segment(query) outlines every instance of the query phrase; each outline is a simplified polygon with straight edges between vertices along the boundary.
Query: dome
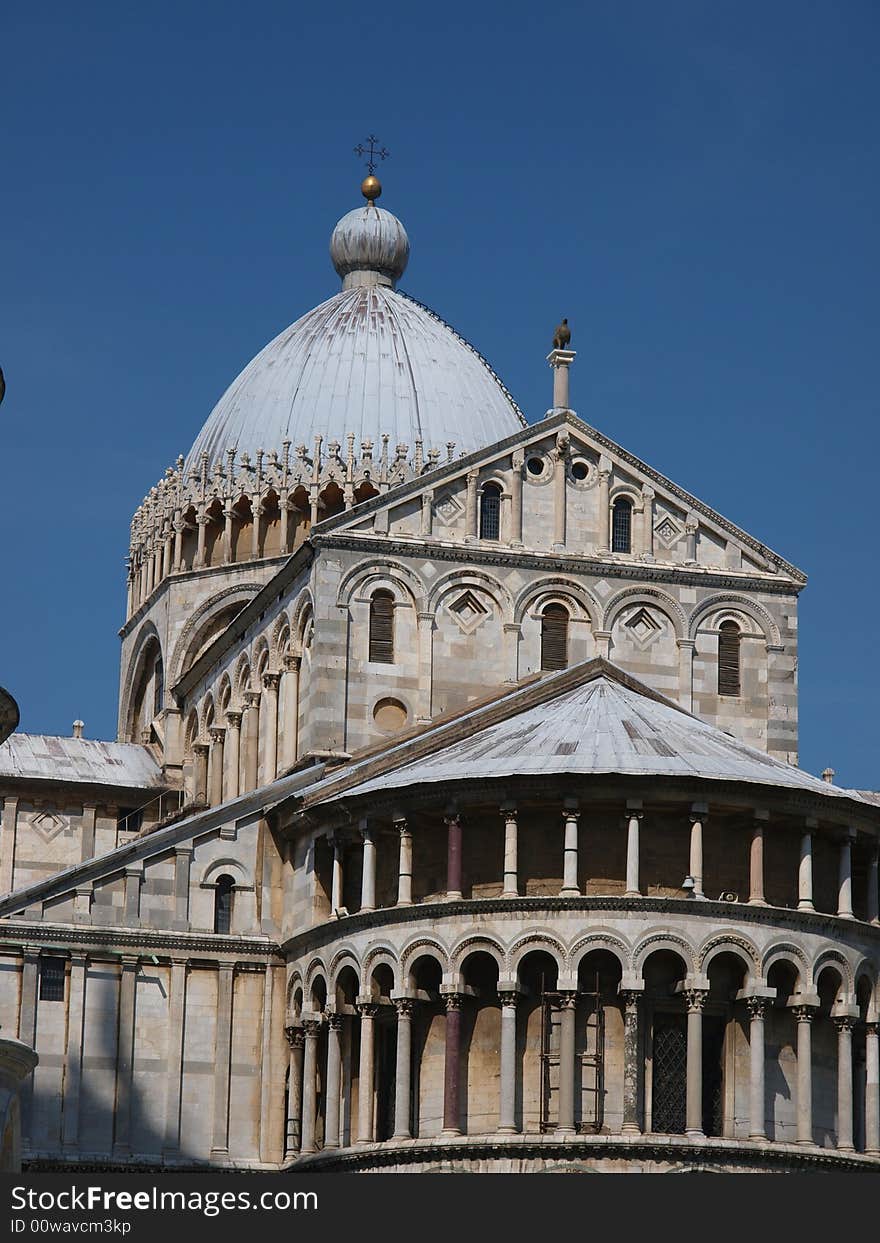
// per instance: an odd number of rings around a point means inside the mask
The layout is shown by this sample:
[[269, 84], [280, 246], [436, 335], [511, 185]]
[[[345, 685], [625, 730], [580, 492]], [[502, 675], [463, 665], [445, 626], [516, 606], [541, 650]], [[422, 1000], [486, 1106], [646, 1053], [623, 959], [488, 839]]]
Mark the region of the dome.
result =
[[230, 449], [254, 458], [259, 449], [279, 451], [285, 441], [312, 449], [319, 434], [325, 446], [353, 434], [358, 451], [365, 440], [379, 448], [385, 435], [392, 450], [421, 441], [425, 455], [437, 448], [445, 459], [450, 443], [456, 456], [491, 445], [526, 426], [521, 410], [483, 357], [435, 313], [393, 287], [409, 259], [409, 241], [403, 225], [390, 213], [370, 203], [346, 214], [335, 227], [330, 244], [331, 259], [343, 280], [343, 289], [276, 336], [245, 368], [220, 399], [188, 454], [187, 469], [195, 469], [204, 453], [212, 465]]

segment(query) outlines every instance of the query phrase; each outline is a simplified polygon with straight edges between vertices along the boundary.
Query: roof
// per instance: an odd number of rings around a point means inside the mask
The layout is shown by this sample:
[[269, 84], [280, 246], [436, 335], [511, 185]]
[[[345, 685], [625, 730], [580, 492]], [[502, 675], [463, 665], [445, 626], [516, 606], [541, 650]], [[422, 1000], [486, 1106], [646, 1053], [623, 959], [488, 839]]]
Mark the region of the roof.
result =
[[150, 788], [163, 786], [161, 769], [147, 747], [131, 743], [121, 743], [79, 738], [16, 733], [0, 746], [0, 778], [10, 778], [76, 782], [130, 788]]
[[420, 439], [425, 455], [437, 448], [445, 459], [449, 442], [454, 442], [456, 455], [488, 446], [522, 428], [526, 422], [509, 393], [481, 355], [437, 315], [400, 291], [376, 284], [345, 289], [296, 321], [269, 344], [249, 363], [215, 406], [189, 453], [188, 469], [196, 469], [203, 451], [212, 464], [231, 448], [255, 456], [260, 448], [280, 450], [285, 440], [313, 451], [314, 438], [321, 434], [325, 444], [337, 440], [345, 451], [348, 434], [354, 434], [357, 453], [363, 441], [372, 441], [378, 455], [385, 434], [392, 454], [399, 443], [413, 448]]
[[346, 798], [432, 784], [450, 786], [455, 782], [554, 774], [582, 777], [600, 775], [645, 776], [749, 783], [803, 792], [824, 797], [866, 801], [853, 791], [841, 789], [740, 741], [653, 692], [606, 661], [594, 660], [582, 665], [583, 677], [576, 686], [553, 695], [553, 682], [571, 670], [545, 680], [546, 695], [540, 701], [481, 728], [478, 709], [473, 714], [473, 733], [415, 762], [408, 763], [345, 790], [337, 796]]

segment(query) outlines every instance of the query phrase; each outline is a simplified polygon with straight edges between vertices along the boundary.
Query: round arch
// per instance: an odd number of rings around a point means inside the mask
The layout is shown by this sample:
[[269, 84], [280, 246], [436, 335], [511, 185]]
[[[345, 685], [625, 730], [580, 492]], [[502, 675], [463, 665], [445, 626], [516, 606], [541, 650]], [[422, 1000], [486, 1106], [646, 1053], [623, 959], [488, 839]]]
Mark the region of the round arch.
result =
[[206, 646], [218, 636], [232, 618], [245, 607], [261, 588], [258, 583], [243, 583], [225, 589], [206, 600], [193, 614], [184, 627], [174, 648], [170, 665], [172, 683], [178, 680]]
[[606, 606], [601, 629], [611, 631], [615, 622], [624, 608], [639, 604], [657, 609], [665, 614], [670, 622], [676, 639], [686, 638], [687, 621], [684, 611], [677, 601], [666, 593], [654, 588], [636, 587], [622, 590], [614, 595]]
[[728, 609], [733, 612], [738, 612], [748, 617], [757, 626], [767, 643], [778, 645], [781, 641], [779, 629], [771, 616], [760, 604], [735, 593], [717, 593], [702, 601], [693, 611], [689, 619], [687, 637], [693, 640], [703, 619], [715, 611]]
[[337, 595], [337, 607], [348, 608], [356, 597], [365, 593], [369, 584], [377, 580], [376, 586], [386, 585], [397, 588], [409, 601], [415, 609], [423, 609], [426, 592], [426, 587], [420, 578], [409, 568], [391, 559], [378, 559], [352, 567], [341, 581]]

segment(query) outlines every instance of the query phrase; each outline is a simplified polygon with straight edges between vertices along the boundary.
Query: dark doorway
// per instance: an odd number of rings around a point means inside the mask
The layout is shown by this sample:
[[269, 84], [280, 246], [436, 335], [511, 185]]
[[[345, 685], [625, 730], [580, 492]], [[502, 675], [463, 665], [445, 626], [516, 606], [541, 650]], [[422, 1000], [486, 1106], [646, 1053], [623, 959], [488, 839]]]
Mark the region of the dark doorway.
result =
[[680, 1014], [657, 1014], [654, 1020], [653, 1031], [652, 1080], [652, 1131], [661, 1133], [684, 1134], [686, 1121], [686, 1084], [687, 1050], [686, 1017]]
[[708, 1136], [719, 1136], [723, 1135], [724, 1111], [724, 1091], [723, 1056], [726, 1019], [723, 1015], [703, 1015], [703, 1096], [702, 1109], [704, 1133]]
[[378, 1088], [376, 1095], [376, 1118], [375, 1122], [376, 1140], [380, 1142], [390, 1139], [394, 1130], [394, 1121], [396, 1086], [396, 1025], [393, 1020], [388, 1022], [383, 1015], [376, 1023], [377, 1046], [376, 1051], [376, 1081]]

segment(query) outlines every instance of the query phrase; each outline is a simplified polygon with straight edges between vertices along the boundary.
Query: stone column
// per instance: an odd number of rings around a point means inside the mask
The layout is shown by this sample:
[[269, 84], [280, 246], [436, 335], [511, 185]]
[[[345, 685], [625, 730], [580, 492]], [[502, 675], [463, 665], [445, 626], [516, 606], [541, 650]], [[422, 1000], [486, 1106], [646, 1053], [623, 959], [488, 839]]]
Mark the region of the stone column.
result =
[[173, 524], [173, 548], [172, 559], [173, 569], [175, 573], [179, 573], [183, 571], [183, 539], [184, 523], [182, 518], [179, 514], [175, 516]]
[[641, 1134], [639, 1100], [639, 1086], [641, 1070], [641, 1060], [639, 1054], [639, 1012], [642, 995], [639, 991], [626, 990], [622, 993], [624, 1004], [624, 1030], [623, 1109], [622, 1133]]
[[643, 485], [641, 490], [642, 498], [642, 514], [641, 553], [647, 560], [653, 560], [654, 546], [653, 509], [655, 490], [649, 485]]
[[374, 1072], [374, 1025], [379, 1006], [374, 1003], [369, 1002], [358, 1004], [361, 1021], [359, 1070], [358, 1085], [358, 1143], [371, 1143], [374, 1139], [373, 1120]]
[[699, 517], [692, 512], [686, 515], [685, 525], [686, 545], [686, 559], [687, 563], [697, 563], [697, 545], [699, 529]]
[[569, 409], [569, 369], [576, 356], [574, 351], [554, 348], [548, 356], [547, 360], [553, 371], [553, 410]]
[[522, 498], [523, 478], [522, 474], [524, 459], [523, 451], [516, 451], [512, 456], [511, 490], [510, 509], [510, 542], [513, 547], [522, 547]]
[[424, 538], [431, 536], [432, 532], [433, 496], [433, 490], [428, 490], [422, 494], [421, 501], [420, 528], [420, 536]]
[[504, 666], [506, 671], [505, 682], [515, 684], [518, 680], [519, 643], [522, 629], [521, 623], [511, 622], [505, 622], [502, 627], [504, 650]]
[[136, 982], [139, 958], [124, 956], [122, 960], [119, 993], [119, 1031], [116, 1076], [116, 1102], [114, 1114], [114, 1130], [113, 1153], [117, 1156], [127, 1156], [131, 1150], [131, 1093], [134, 1046]]
[[305, 1038], [303, 1066], [302, 1115], [301, 1138], [301, 1153], [305, 1155], [316, 1151], [317, 1071], [318, 1067], [318, 1041], [321, 1029], [321, 1021], [319, 1017], [305, 1019], [303, 1023]]
[[750, 853], [750, 881], [749, 904], [762, 906], [767, 905], [764, 894], [764, 826], [770, 814], [765, 811], [756, 811], [754, 815]]
[[461, 817], [456, 812], [445, 818], [448, 833], [447, 848], [447, 900], [460, 899], [462, 895], [462, 830]]
[[208, 798], [207, 780], [208, 772], [208, 755], [209, 749], [208, 744], [201, 742], [195, 742], [192, 747], [193, 753], [193, 788], [194, 801], [207, 806]]
[[373, 830], [364, 819], [361, 823], [360, 829], [363, 841], [362, 876], [361, 902], [360, 911], [367, 912], [375, 909], [376, 899], [376, 847]]
[[[80, 858], [83, 862], [94, 857], [95, 853], [95, 842], [97, 809], [95, 805], [83, 804], [81, 848]], [[0, 892], [4, 892], [1, 887]]]
[[212, 1154], [224, 1154], [228, 1152], [229, 1140], [229, 1099], [231, 1072], [231, 1049], [234, 983], [234, 963], [220, 962], [218, 968], [216, 1030], [214, 1057]]
[[12, 891], [14, 886], [14, 864], [18, 807], [18, 796], [6, 796], [3, 800], [2, 825], [2, 836], [0, 836], [0, 893], [7, 893]]
[[418, 676], [419, 680], [418, 689], [419, 700], [418, 719], [425, 722], [431, 720], [433, 665], [433, 641], [435, 612], [420, 609], [417, 613], [418, 641]]
[[813, 1006], [804, 1004], [791, 1007], [797, 1022], [797, 1142], [801, 1144], [813, 1144], [812, 1123], [812, 1076], [811, 1025], [815, 1010]]
[[566, 807], [563, 813], [564, 821], [564, 850], [563, 873], [563, 886], [560, 892], [560, 896], [579, 896], [578, 877], [578, 829], [579, 813], [576, 808]]
[[341, 1014], [333, 1013], [328, 1016], [328, 1041], [324, 1137], [323, 1148], [338, 1148], [340, 1140], [340, 1099], [341, 1077], [341, 1038], [344, 1019]]
[[297, 760], [298, 736], [299, 695], [301, 657], [296, 655], [287, 655], [284, 659], [284, 731], [282, 741], [282, 750], [281, 769], [291, 768]]
[[206, 529], [208, 518], [206, 514], [202, 511], [196, 515], [196, 520], [198, 532], [197, 537], [197, 548], [193, 566], [194, 569], [204, 568], [205, 564], [206, 548]]
[[225, 749], [225, 769], [226, 787], [225, 798], [234, 799], [239, 795], [240, 771], [240, 757], [241, 727], [243, 716], [241, 711], [228, 711], [226, 715], [227, 725], [227, 731]]
[[475, 470], [467, 471], [466, 484], [465, 527], [466, 527], [465, 542], [469, 542], [477, 539], [478, 525], [477, 485], [479, 472]]
[[87, 960], [86, 954], [73, 952], [70, 958], [69, 991], [67, 1034], [67, 1046], [65, 1051], [62, 1106], [62, 1148], [68, 1152], [76, 1152], [78, 1148], [80, 1090], [82, 1062], [83, 1023], [85, 999], [85, 983]]
[[575, 1134], [575, 1038], [576, 992], [562, 992], [560, 996], [560, 1055], [558, 1109], [558, 1125], [557, 1129], [560, 1134]]
[[343, 908], [343, 851], [344, 845], [340, 836], [335, 835], [332, 839], [333, 856], [331, 890], [331, 914]]
[[874, 925], [880, 924], [880, 873], [880, 851], [875, 844], [869, 860], [867, 875], [867, 920]]
[[[23, 956], [18, 1025], [18, 1039], [33, 1048], [36, 1044], [37, 1020], [37, 1001], [40, 953], [36, 947], [24, 945]], [[33, 1075], [28, 1075], [22, 1086], [20, 1092], [21, 1126], [21, 1144], [26, 1147], [32, 1126]]]
[[260, 693], [255, 691], [245, 691], [244, 696], [244, 750], [245, 754], [244, 765], [244, 788], [239, 792], [244, 793], [256, 789], [258, 784], [259, 758], [259, 713]]
[[163, 1145], [163, 1152], [173, 1154], [179, 1152], [181, 1127], [181, 1102], [186, 990], [188, 963], [185, 958], [173, 958], [171, 968], [168, 1032], [168, 1051], [166, 1087], [165, 1127]]
[[299, 1152], [301, 1141], [303, 1070], [305, 1035], [304, 1028], [290, 1025], [285, 1030], [289, 1046], [289, 1065], [287, 1115], [285, 1139], [285, 1157]]
[[630, 809], [627, 811], [628, 827], [626, 865], [626, 890], [624, 896], [630, 897], [640, 896], [639, 862], [639, 823], [642, 817], [641, 811]]
[[398, 816], [394, 821], [399, 837], [399, 866], [397, 906], [412, 906], [412, 836], [405, 816]]
[[703, 1036], [702, 1021], [703, 1009], [708, 992], [703, 989], [687, 989], [685, 994], [687, 1003], [687, 1059], [686, 1082], [686, 1134], [692, 1138], [704, 1138], [702, 1110], [702, 1090], [703, 1086], [702, 1063], [702, 1042]]
[[834, 1021], [838, 1036], [838, 1078], [837, 1093], [838, 1149], [844, 1151], [854, 1151], [853, 1128], [853, 1079], [852, 1034], [856, 1019], [851, 1016], [835, 1016]]
[[691, 639], [677, 639], [676, 643], [679, 653], [679, 703], [689, 711], [693, 711], [693, 666], [695, 646], [695, 641]]
[[411, 1117], [412, 1034], [412, 1017], [415, 1004], [414, 1000], [409, 998], [396, 998], [395, 1003], [397, 1015], [397, 1037], [395, 1083], [394, 1133], [392, 1138], [396, 1140], [412, 1138]]
[[765, 1115], [765, 1017], [767, 1003], [767, 998], [759, 996], [752, 996], [745, 999], [750, 1021], [749, 1036], [750, 1070], [749, 1093], [750, 1113], [749, 1140], [766, 1140]]
[[865, 1152], [874, 1155], [880, 1155], [880, 1024], [876, 1021], [869, 1021], [866, 1026], [866, 1076], [865, 1099]]
[[223, 510], [224, 524], [222, 550], [223, 563], [228, 565], [232, 560], [232, 547], [233, 523], [236, 516], [234, 509], [230, 506]]
[[600, 457], [598, 476], [598, 545], [599, 551], [610, 552], [610, 464], [607, 458]]
[[517, 1133], [515, 1112], [516, 1100], [516, 1052], [517, 1024], [516, 1013], [519, 995], [515, 990], [498, 991], [501, 1005], [500, 1076], [500, 1094], [498, 1131], [502, 1133]]
[[514, 898], [518, 896], [518, 828], [517, 811], [515, 807], [507, 807], [502, 809], [501, 813], [504, 823], [504, 853], [502, 898]]
[[560, 432], [557, 436], [556, 446], [552, 457], [554, 461], [554, 531], [552, 547], [554, 551], [564, 551], [566, 545], [567, 525], [567, 464], [569, 441], [567, 432]]
[[849, 829], [841, 840], [839, 848], [838, 901], [837, 915], [841, 918], [854, 919], [854, 914], [852, 904], [852, 842], [855, 836], [855, 830]]
[[801, 837], [799, 872], [798, 878], [799, 884], [799, 893], [798, 910], [814, 911], [813, 896], [812, 853], [812, 834], [809, 827]]
[[446, 1016], [444, 1077], [444, 1098], [443, 1135], [450, 1136], [461, 1134], [460, 1121], [460, 1068], [463, 995], [456, 993], [445, 994]]
[[694, 899], [704, 899], [703, 878], [703, 824], [705, 817], [705, 812], [695, 810], [695, 814], [691, 814], [690, 861], [689, 873], [694, 884], [693, 895]]
[[263, 769], [264, 785], [274, 781], [277, 773], [278, 702], [278, 696], [280, 677], [278, 673], [268, 672], [263, 674], [262, 681], [266, 696], [266, 708], [265, 715], [266, 737], [264, 743]]
[[211, 740], [210, 753], [210, 781], [209, 802], [211, 806], [217, 806], [223, 802], [224, 746], [225, 728], [214, 726], [208, 731]]

